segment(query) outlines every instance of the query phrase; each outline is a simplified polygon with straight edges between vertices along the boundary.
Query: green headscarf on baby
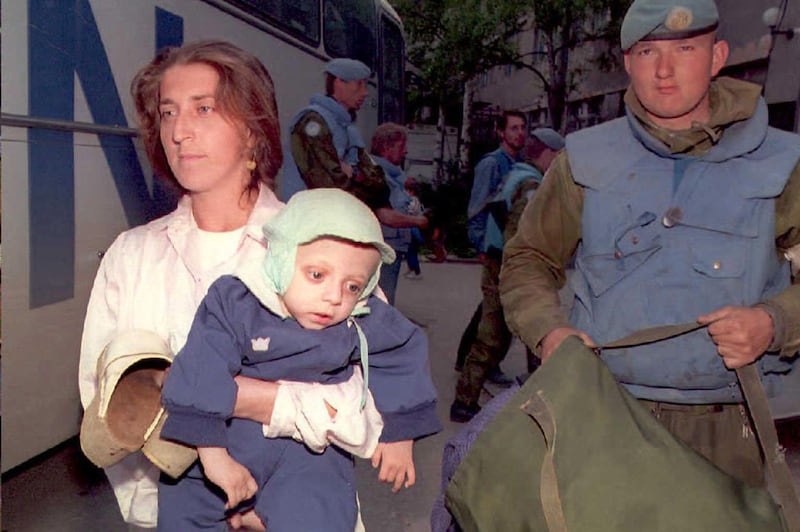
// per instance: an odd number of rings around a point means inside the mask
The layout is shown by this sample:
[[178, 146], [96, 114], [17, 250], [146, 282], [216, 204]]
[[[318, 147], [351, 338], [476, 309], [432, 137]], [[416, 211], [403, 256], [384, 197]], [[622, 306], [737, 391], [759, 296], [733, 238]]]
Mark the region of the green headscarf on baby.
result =
[[[297, 247], [323, 237], [331, 237], [374, 246], [380, 253], [382, 263], [392, 264], [396, 257], [394, 250], [384, 242], [379, 221], [367, 206], [352, 195], [340, 189], [332, 188], [317, 188], [298, 192], [292, 196], [283, 209], [262, 228], [269, 244], [263, 265], [267, 279], [276, 293], [283, 295], [290, 285], [294, 273]], [[380, 265], [373, 274], [358, 299], [365, 299], [371, 294], [378, 282], [380, 274]]]

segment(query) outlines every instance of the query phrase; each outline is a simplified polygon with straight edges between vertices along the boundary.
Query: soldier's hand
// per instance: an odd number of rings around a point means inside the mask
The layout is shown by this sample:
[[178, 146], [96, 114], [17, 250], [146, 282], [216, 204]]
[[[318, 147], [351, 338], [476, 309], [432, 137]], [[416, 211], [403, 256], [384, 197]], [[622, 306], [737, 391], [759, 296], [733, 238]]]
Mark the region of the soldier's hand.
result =
[[353, 167], [349, 164], [343, 161], [340, 161], [340, 165], [342, 170], [348, 178], [352, 178], [353, 176]]
[[559, 327], [551, 331], [542, 339], [541, 344], [542, 348], [541, 355], [542, 363], [544, 363], [568, 336], [578, 336], [589, 348], [595, 348], [596, 344], [585, 332], [569, 327]]
[[723, 359], [724, 365], [732, 370], [752, 363], [765, 353], [773, 339], [774, 327], [771, 316], [764, 309], [756, 307], [744, 307], [726, 306], [714, 312], [701, 316], [696, 320], [701, 324], [709, 324], [708, 332], [713, 342], [717, 345], [718, 353]]

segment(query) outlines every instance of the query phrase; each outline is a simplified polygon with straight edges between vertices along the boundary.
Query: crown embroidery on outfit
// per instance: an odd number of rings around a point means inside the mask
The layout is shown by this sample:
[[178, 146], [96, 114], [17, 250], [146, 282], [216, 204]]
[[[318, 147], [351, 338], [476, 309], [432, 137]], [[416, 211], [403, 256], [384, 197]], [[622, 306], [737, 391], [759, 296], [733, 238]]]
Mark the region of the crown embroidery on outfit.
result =
[[255, 351], [267, 351], [269, 347], [270, 341], [270, 337], [260, 338], [251, 339], [252, 349]]

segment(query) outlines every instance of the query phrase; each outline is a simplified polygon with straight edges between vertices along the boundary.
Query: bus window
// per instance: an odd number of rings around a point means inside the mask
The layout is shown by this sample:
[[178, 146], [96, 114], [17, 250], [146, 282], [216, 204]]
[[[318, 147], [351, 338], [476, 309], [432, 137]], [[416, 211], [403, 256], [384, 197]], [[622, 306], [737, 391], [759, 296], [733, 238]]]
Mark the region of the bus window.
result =
[[379, 96], [379, 123], [390, 121], [402, 123], [403, 119], [403, 105], [404, 97], [403, 84], [404, 62], [404, 42], [402, 33], [397, 24], [384, 16], [381, 20], [381, 46], [380, 55], [381, 61], [379, 85], [380, 89]]
[[359, 0], [324, 0], [324, 42], [327, 53], [333, 57], [347, 57], [360, 60], [374, 70], [375, 66], [376, 20], [374, 2]]
[[230, 4], [234, 5], [247, 12], [259, 18], [279, 27], [290, 34], [314, 45], [318, 45], [320, 40], [319, 29], [319, 21], [320, 13], [318, 0], [228, 0]]

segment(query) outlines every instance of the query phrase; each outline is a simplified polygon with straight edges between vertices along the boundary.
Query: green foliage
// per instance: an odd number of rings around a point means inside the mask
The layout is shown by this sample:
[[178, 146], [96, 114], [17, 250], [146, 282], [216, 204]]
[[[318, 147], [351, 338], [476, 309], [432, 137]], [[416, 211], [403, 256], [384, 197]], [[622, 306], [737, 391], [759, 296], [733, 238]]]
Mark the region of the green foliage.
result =
[[579, 82], [585, 66], [576, 66], [570, 63], [570, 53], [584, 44], [598, 41], [606, 43], [606, 47], [599, 47], [595, 56], [590, 61], [606, 71], [614, 68], [619, 55], [614, 53], [618, 48], [619, 28], [624, 14], [632, 0], [548, 0], [532, 2], [531, 11], [535, 28], [539, 31], [544, 43], [543, 60], [520, 61], [516, 64], [529, 69], [537, 75], [543, 89], [547, 93], [551, 124], [555, 129], [564, 130], [563, 122], [568, 96]]
[[[438, 227], [446, 237], [445, 245], [449, 253], [463, 258], [474, 257], [476, 252], [467, 238], [467, 208], [471, 186], [471, 179], [459, 179], [451, 178], [434, 185], [427, 183], [419, 183], [419, 197], [425, 207], [431, 209], [431, 228]], [[423, 246], [423, 250], [427, 253], [431, 252], [431, 243], [429, 238]], [[456, 165], [455, 175], [459, 174]]]
[[461, 94], [465, 82], [474, 76], [495, 66], [510, 63], [518, 52], [510, 39], [521, 30], [524, 20], [522, 16], [529, 4], [527, 0], [397, 0], [394, 4], [403, 21], [409, 44], [407, 50], [409, 61], [420, 69], [419, 77], [423, 80], [427, 90], [442, 99]]
[[[580, 80], [582, 68], [570, 64], [570, 52], [587, 42], [602, 41], [610, 44], [606, 49], [601, 46], [592, 63], [606, 70], [614, 69], [619, 54], [615, 54], [621, 20], [632, 0], [395, 0], [394, 5], [403, 19], [408, 41], [408, 57], [410, 62], [420, 69], [419, 75], [424, 85], [416, 89], [432, 94], [442, 102], [460, 95], [467, 80], [496, 66], [509, 64], [531, 70], [537, 77], [543, 89], [547, 94], [553, 128], [560, 129], [569, 94]], [[544, 51], [519, 50], [513, 36], [531, 25], [539, 31], [544, 45]]]

